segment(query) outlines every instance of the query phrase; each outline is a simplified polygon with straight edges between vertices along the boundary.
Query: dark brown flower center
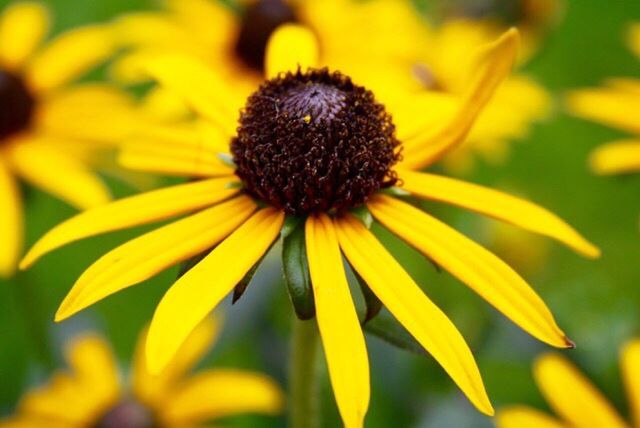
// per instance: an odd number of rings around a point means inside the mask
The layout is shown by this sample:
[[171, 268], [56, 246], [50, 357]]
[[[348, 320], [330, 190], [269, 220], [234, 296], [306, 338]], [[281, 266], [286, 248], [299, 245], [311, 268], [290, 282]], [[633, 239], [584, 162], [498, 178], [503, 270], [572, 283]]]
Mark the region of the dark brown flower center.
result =
[[262, 72], [264, 68], [265, 53], [268, 41], [271, 35], [280, 25], [297, 22], [295, 11], [285, 0], [257, 0], [245, 9], [242, 17], [241, 26], [235, 47], [235, 53], [245, 65], [257, 71]]
[[154, 428], [158, 427], [157, 423], [151, 410], [133, 398], [125, 398], [110, 409], [100, 418], [95, 427], [98, 428]]
[[315, 212], [341, 211], [361, 205], [376, 191], [395, 184], [397, 178], [391, 168], [399, 159], [399, 145], [391, 117], [370, 91], [353, 83], [347, 76], [323, 69], [285, 74], [264, 83], [248, 100], [241, 114], [237, 136], [232, 140], [231, 149], [237, 167], [236, 172], [243, 182], [245, 191], [254, 197], [294, 215], [303, 215]]
[[4, 140], [8, 137], [28, 127], [32, 117], [35, 101], [21, 78], [0, 69], [0, 142]]

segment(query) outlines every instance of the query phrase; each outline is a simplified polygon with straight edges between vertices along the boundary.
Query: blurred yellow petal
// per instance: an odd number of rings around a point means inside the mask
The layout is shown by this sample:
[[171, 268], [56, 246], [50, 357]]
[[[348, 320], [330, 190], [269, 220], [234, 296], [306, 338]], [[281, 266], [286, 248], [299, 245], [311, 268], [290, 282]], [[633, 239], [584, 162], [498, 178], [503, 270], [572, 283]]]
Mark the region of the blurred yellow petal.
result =
[[212, 369], [197, 374], [183, 382], [181, 386], [172, 391], [171, 396], [160, 410], [159, 417], [166, 426], [184, 426], [191, 423], [201, 423], [216, 418], [231, 416], [247, 413], [254, 413], [274, 415], [278, 414], [283, 408], [284, 396], [275, 381], [265, 375], [230, 369]]
[[540, 340], [553, 346], [564, 348], [573, 346], [557, 325], [550, 311], [542, 300], [528, 284], [509, 266], [489, 251], [430, 215], [404, 202], [387, 196], [380, 195], [371, 200], [368, 206], [374, 217], [393, 232], [463, 282], [524, 330]]
[[492, 415], [493, 409], [486, 392], [477, 366], [470, 349], [461, 334], [443, 312], [428, 298], [400, 265], [385, 249], [375, 236], [358, 220], [351, 216], [336, 221], [340, 245], [350, 263], [380, 300], [398, 320], [434, 358], [445, 370], [478, 409], [485, 414]]
[[559, 354], [547, 354], [537, 360], [534, 366], [534, 377], [542, 393], [554, 411], [564, 419], [570, 426], [580, 428], [603, 427], [611, 428], [628, 427], [606, 399], [573, 364]]
[[244, 104], [244, 100], [237, 94], [210, 68], [206, 64], [188, 56], [176, 55], [168, 55], [151, 59], [147, 65], [147, 72], [164, 87], [174, 92], [183, 98], [188, 105], [204, 117], [212, 121], [230, 135], [235, 135], [235, 129], [239, 108]]
[[49, 11], [43, 4], [32, 2], [21, 2], [12, 4], [5, 8], [0, 17], [0, 64], [3, 68], [15, 71], [22, 67], [44, 39], [49, 29]]
[[106, 205], [98, 207], [80, 214], [58, 225], [42, 237], [31, 249], [21, 262], [20, 267], [24, 269], [28, 267], [45, 254], [72, 242], [111, 231], [123, 229], [169, 218], [212, 205], [237, 193], [237, 189], [230, 188], [229, 183], [235, 183], [234, 179], [223, 178], [198, 181], [149, 192], [122, 199]]
[[[212, 51], [216, 48], [226, 48], [235, 41], [234, 37], [237, 37], [238, 19], [231, 7], [220, 2], [207, 0], [167, 0], [167, 9], [174, 14], [177, 21], [185, 28], [189, 29], [190, 33], [197, 37], [199, 41]], [[215, 26], [210, 24], [215, 22]]]
[[264, 255], [278, 235], [284, 220], [284, 213], [268, 208], [257, 212], [194, 267], [173, 284], [159, 303], [150, 326], [146, 349], [149, 371], [155, 374], [164, 369], [192, 331], [204, 318], [240, 281], [256, 262]]
[[145, 350], [148, 328], [140, 335], [136, 347], [133, 364], [132, 385], [133, 391], [138, 399], [154, 409], [161, 409], [167, 399], [171, 399], [172, 388], [179, 383], [182, 379], [205, 355], [214, 344], [221, 330], [221, 318], [215, 314], [205, 318], [192, 332], [163, 371], [156, 375], [150, 374], [147, 368], [147, 362]]
[[640, 123], [637, 119], [635, 112], [640, 111], [640, 96], [636, 93], [625, 88], [605, 88], [598, 89], [586, 89], [573, 91], [567, 96], [566, 100], [567, 106], [570, 112], [577, 116], [609, 126], [617, 128], [634, 133], [640, 133]]
[[112, 146], [132, 134], [135, 129], [140, 126], [143, 119], [141, 114], [135, 108], [133, 98], [124, 92], [106, 84], [84, 84], [67, 90], [48, 99], [41, 104], [38, 112], [37, 125], [43, 132], [70, 139], [75, 139], [103, 143]]
[[592, 153], [590, 159], [591, 169], [598, 174], [615, 174], [635, 172], [640, 171], [640, 139], [631, 139], [627, 140], [618, 141], [601, 146], [595, 149]]
[[160, 86], [155, 86], [149, 90], [141, 102], [140, 107], [144, 113], [162, 123], [171, 123], [180, 122], [189, 118], [190, 114], [189, 108], [180, 97]]
[[112, 35], [108, 27], [95, 25], [78, 28], [64, 33], [53, 41], [32, 60], [28, 66], [27, 73], [27, 79], [31, 87], [40, 92], [49, 91], [78, 78], [108, 59], [115, 49]]
[[399, 170], [398, 174], [402, 182], [402, 188], [414, 195], [455, 205], [477, 212], [514, 225], [521, 228], [553, 238], [565, 244], [576, 251], [588, 257], [598, 257], [600, 253], [599, 249], [592, 245], [570, 226], [553, 213], [535, 204], [499, 191], [454, 179], [436, 175], [403, 170]]
[[155, 47], [161, 47], [165, 50], [173, 48], [178, 49], [182, 48], [189, 49], [196, 41], [189, 32], [189, 28], [180, 25], [171, 14], [160, 12], [135, 12], [119, 16], [112, 26], [114, 34], [120, 44], [126, 47], [141, 48], [152, 46]]
[[23, 223], [22, 200], [18, 186], [8, 166], [0, 155], [0, 205], [2, 208], [0, 211], [0, 234], [2, 241], [2, 251], [0, 251], [0, 277], [5, 278], [10, 276], [15, 272], [20, 255], [22, 251], [24, 227]]
[[266, 67], [267, 78], [275, 78], [279, 73], [294, 72], [300, 69], [304, 71], [311, 67], [317, 67], [319, 60], [319, 49], [318, 42], [313, 32], [309, 29], [299, 25], [287, 24], [278, 28], [270, 37], [266, 50]]
[[241, 196], [157, 229], [125, 243], [103, 256], [86, 270], [77, 281], [58, 309], [55, 319], [59, 322], [116, 292], [144, 281], [180, 262], [196, 256], [216, 245], [250, 216], [257, 207], [249, 197]]
[[72, 370], [75, 378], [84, 385], [92, 389], [92, 395], [97, 402], [104, 405], [114, 403], [120, 395], [120, 385], [118, 369], [115, 357], [106, 341], [100, 337], [92, 335], [80, 337], [72, 341], [67, 348], [67, 359]]
[[24, 180], [81, 210], [92, 208], [107, 203], [111, 198], [109, 190], [98, 175], [80, 160], [56, 148], [56, 141], [38, 137], [25, 137], [25, 140], [12, 145], [7, 152], [8, 159], [14, 169]]
[[496, 424], [497, 428], [570, 428], [559, 421], [548, 415], [535, 409], [523, 406], [514, 406], [512, 407], [508, 407], [499, 411], [496, 416]]
[[332, 387], [344, 426], [348, 428], [363, 427], [366, 414], [369, 404], [370, 392], [369, 366], [365, 341], [349, 288], [341, 256], [337, 235], [331, 219], [325, 214], [309, 216], [306, 221], [305, 232], [307, 256], [315, 301], [316, 317], [327, 363]]
[[621, 370], [627, 394], [629, 405], [631, 410], [632, 418], [635, 427], [640, 427], [640, 340], [636, 339], [626, 344], [623, 348], [621, 356]]
[[637, 57], [638, 56], [640, 59], [640, 24], [635, 24], [631, 25], [628, 36], [628, 40], [630, 47]]
[[66, 427], [75, 426], [88, 426], [96, 416], [96, 412], [103, 409], [97, 407], [104, 405], [99, 398], [94, 395], [94, 390], [90, 388], [79, 379], [66, 373], [57, 372], [53, 375], [47, 384], [26, 393], [21, 400], [18, 406], [18, 413], [36, 415], [42, 419], [52, 421]]
[[[433, 163], [448, 151], [464, 140], [478, 116], [489, 101], [500, 84], [509, 74], [514, 63], [517, 52], [519, 37], [517, 30], [511, 28], [496, 41], [486, 46], [480, 51], [477, 65], [468, 88], [462, 97], [460, 106], [450, 119], [437, 128], [427, 127], [422, 131], [404, 141], [404, 159], [401, 165], [414, 169], [421, 168]], [[416, 120], [420, 120], [421, 111], [415, 112]]]
[[220, 154], [228, 152], [229, 137], [221, 133], [215, 134], [196, 126], [190, 126], [180, 127], [175, 125], [168, 127], [156, 127], [146, 129], [134, 137], [127, 139], [122, 148], [119, 160], [121, 164], [130, 169], [165, 174], [175, 176], [198, 177], [207, 177], [229, 175], [233, 175], [233, 169], [221, 160]]

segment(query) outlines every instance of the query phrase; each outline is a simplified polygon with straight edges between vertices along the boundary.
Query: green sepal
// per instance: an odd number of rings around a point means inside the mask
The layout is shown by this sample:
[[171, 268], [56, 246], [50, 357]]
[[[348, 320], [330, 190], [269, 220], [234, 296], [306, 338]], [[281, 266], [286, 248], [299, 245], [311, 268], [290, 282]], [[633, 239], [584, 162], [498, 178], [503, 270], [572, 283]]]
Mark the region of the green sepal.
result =
[[373, 319], [363, 325], [364, 330], [368, 333], [376, 336], [394, 346], [422, 356], [428, 355], [424, 349], [395, 318], [385, 311], [380, 313]]
[[263, 257], [251, 267], [251, 268], [234, 288], [232, 299], [232, 304], [234, 304], [241, 298], [255, 274], [264, 257]]
[[281, 238], [284, 239], [288, 237], [301, 223], [304, 219], [303, 217], [288, 215], [286, 217], [282, 227], [280, 233]]
[[191, 269], [194, 267], [211, 252], [214, 248], [211, 248], [183, 262], [180, 266], [176, 280], [179, 279]]
[[412, 194], [411, 193], [405, 190], [398, 187], [391, 187], [380, 190], [380, 192], [391, 196], [400, 197], [404, 197], [409, 196]]
[[362, 205], [358, 207], [350, 210], [349, 212], [357, 218], [364, 224], [367, 229], [370, 229], [373, 223], [373, 217], [366, 205]]
[[221, 162], [228, 166], [235, 168], [236, 166], [232, 155], [228, 153], [218, 153], [217, 156]]
[[304, 222], [299, 221], [288, 233], [283, 240], [282, 258], [284, 279], [287, 286], [288, 292], [296, 314], [299, 319], [306, 320], [313, 318], [315, 315], [315, 305], [306, 251], [305, 233]]
[[356, 271], [352, 269], [355, 276], [358, 282], [365, 301], [366, 309], [365, 315], [361, 325], [365, 325], [379, 314], [383, 306], [382, 302], [380, 300], [371, 290], [364, 280]]

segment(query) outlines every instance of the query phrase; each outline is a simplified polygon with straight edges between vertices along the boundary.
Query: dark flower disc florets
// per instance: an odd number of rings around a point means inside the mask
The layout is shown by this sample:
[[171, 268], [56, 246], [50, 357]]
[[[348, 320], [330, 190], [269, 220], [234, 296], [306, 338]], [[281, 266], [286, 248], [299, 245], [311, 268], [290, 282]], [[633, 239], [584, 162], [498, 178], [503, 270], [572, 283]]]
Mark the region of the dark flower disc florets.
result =
[[27, 87], [21, 79], [5, 71], [0, 70], [0, 142], [10, 136], [26, 128], [31, 121], [35, 102]]
[[284, 74], [266, 82], [250, 97], [241, 113], [237, 136], [232, 140], [231, 149], [237, 167], [236, 172], [243, 182], [246, 192], [272, 206], [285, 210], [289, 214], [300, 215], [331, 211], [338, 212], [361, 205], [377, 190], [394, 185], [397, 179], [391, 168], [399, 160], [399, 145], [391, 117], [370, 91], [353, 83], [348, 76], [322, 69]]

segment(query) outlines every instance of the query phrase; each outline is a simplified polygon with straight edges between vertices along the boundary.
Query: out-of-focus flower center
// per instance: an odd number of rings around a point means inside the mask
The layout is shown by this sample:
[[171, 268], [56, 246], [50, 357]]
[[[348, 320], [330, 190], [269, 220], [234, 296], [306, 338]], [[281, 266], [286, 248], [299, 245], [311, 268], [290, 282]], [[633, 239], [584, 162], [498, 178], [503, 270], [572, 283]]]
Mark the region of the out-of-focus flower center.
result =
[[248, 66], [257, 71], [262, 72], [264, 68], [265, 53], [267, 44], [271, 35], [280, 25], [297, 22], [295, 11], [285, 0], [257, 0], [245, 9], [241, 23], [241, 27], [238, 36], [235, 47], [235, 54]]
[[151, 410], [132, 398], [125, 398], [105, 413], [96, 424], [95, 428], [154, 428], [158, 426]]
[[231, 148], [237, 168], [236, 173], [242, 180], [246, 192], [270, 205], [295, 215], [303, 215], [315, 212], [341, 211], [362, 205], [372, 193], [396, 183], [396, 177], [391, 168], [399, 159], [399, 145], [391, 117], [370, 91], [353, 83], [347, 76], [323, 69], [285, 74], [264, 83], [248, 100], [241, 114], [237, 136], [232, 141]]
[[8, 137], [27, 128], [31, 120], [34, 108], [35, 100], [22, 80], [18, 77], [0, 69], [0, 143]]
[[[453, 8], [453, 13], [456, 15], [474, 19], [486, 19], [484, 18], [496, 19], [509, 24], [517, 24], [528, 20], [528, 8], [529, 2], [526, 0], [456, 0], [451, 7]], [[545, 1], [543, 0], [533, 0], [536, 1]]]

